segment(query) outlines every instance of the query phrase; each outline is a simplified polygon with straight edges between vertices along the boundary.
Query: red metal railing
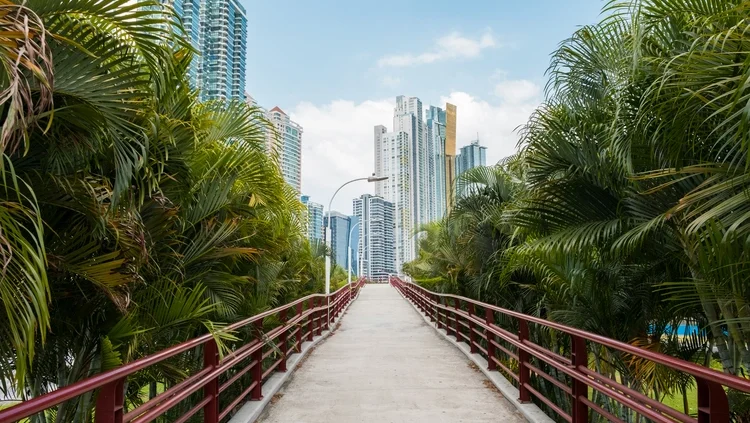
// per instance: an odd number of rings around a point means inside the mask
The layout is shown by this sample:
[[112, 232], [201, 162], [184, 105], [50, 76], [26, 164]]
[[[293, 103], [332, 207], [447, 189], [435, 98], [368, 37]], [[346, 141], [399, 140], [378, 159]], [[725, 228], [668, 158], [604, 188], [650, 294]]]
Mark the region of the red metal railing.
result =
[[[227, 326], [223, 331], [233, 331], [252, 327], [256, 333], [253, 339], [220, 358], [217, 344], [212, 334], [207, 334], [51, 392], [0, 411], [0, 423], [10, 423], [41, 413], [67, 401], [96, 390], [95, 423], [148, 423], [163, 415], [202, 388], [203, 397], [181, 416], [175, 418], [175, 423], [185, 423], [202, 409], [204, 423], [217, 423], [226, 417], [249, 395], [250, 400], [260, 400], [262, 396], [262, 381], [274, 371], [286, 371], [287, 356], [291, 351], [300, 351], [303, 341], [312, 341], [315, 335], [321, 335], [355, 297], [366, 281], [360, 278], [351, 288], [347, 285], [329, 295], [314, 294]], [[202, 346], [203, 358], [202, 369], [132, 410], [124, 410], [124, 389], [129, 375]], [[241, 393], [230, 401], [228, 405], [220, 410], [219, 395], [246, 374], [252, 376], [249, 385], [241, 387]], [[249, 359], [249, 363], [221, 384], [220, 376]], [[278, 319], [279, 325], [272, 328], [264, 328], [264, 320]], [[279, 358], [274, 361], [268, 360], [275, 352]]]
[[[514, 380], [519, 390], [519, 402], [530, 402], [534, 397], [568, 422], [587, 423], [590, 409], [612, 422], [624, 421], [590, 400], [589, 387], [651, 421], [669, 423], [679, 422], [718, 423], [729, 423], [730, 417], [725, 386], [750, 394], [750, 381], [705, 367], [557, 323], [455, 295], [435, 293], [415, 284], [392, 277], [390, 282], [440, 329], [444, 329], [458, 341], [468, 343], [471, 353], [479, 353], [487, 359], [489, 370], [498, 370]], [[594, 344], [618, 351], [631, 357], [650, 361], [693, 376], [697, 382], [698, 419], [691, 417], [589, 368], [588, 346]], [[570, 337], [570, 355], [566, 356], [533, 342], [529, 335], [529, 324], [534, 324], [539, 328]], [[547, 381], [570, 398], [568, 414], [562, 406], [535, 389], [531, 382], [532, 374]], [[496, 317], [515, 322], [512, 326], [517, 329], [514, 333], [496, 324]], [[554, 377], [539, 367], [547, 367], [567, 376], [567, 378]]]

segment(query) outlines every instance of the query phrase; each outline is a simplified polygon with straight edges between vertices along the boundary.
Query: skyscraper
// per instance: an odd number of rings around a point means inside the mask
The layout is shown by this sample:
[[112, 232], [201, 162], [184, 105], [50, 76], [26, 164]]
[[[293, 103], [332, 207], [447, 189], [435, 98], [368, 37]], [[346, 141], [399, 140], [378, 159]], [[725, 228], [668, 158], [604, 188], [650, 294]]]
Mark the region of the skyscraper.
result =
[[416, 188], [413, 184], [412, 174], [414, 170], [412, 164], [412, 147], [408, 133], [404, 132], [387, 133], [384, 126], [375, 126], [375, 147], [378, 152], [375, 156], [380, 158], [375, 167], [377, 176], [388, 176], [387, 180], [376, 183], [376, 194], [390, 201], [394, 206], [394, 235], [396, 268], [400, 269], [403, 263], [413, 260], [414, 256], [413, 240], [414, 218], [414, 197], [411, 192]]
[[426, 126], [427, 130], [426, 135], [428, 155], [428, 182], [429, 193], [428, 198], [429, 220], [434, 221], [439, 220], [443, 217], [447, 210], [446, 185], [446, 168], [445, 155], [446, 133], [446, 113], [442, 108], [431, 106], [427, 111]]
[[267, 146], [278, 159], [281, 172], [286, 182], [294, 188], [298, 193], [301, 192], [302, 142], [303, 127], [293, 121], [279, 107], [275, 107], [266, 113], [267, 119], [272, 122], [276, 130], [276, 133], [270, 132], [266, 134], [268, 139]]
[[191, 43], [198, 52], [189, 70], [190, 83], [193, 87], [199, 89], [201, 100], [224, 99], [243, 99], [245, 88], [246, 55], [247, 43], [247, 18], [245, 10], [238, 0], [162, 0], [166, 4], [171, 5], [182, 21]]
[[331, 253], [334, 263], [342, 268], [347, 269], [348, 263], [348, 258], [349, 234], [352, 227], [352, 223], [350, 217], [334, 211], [328, 213], [324, 220], [324, 227], [330, 225], [331, 233]]
[[308, 195], [301, 196], [301, 201], [307, 208], [307, 212], [306, 232], [308, 239], [311, 243], [318, 242], [323, 242], [323, 205], [315, 202], [311, 202]]
[[376, 194], [393, 203], [395, 207], [396, 267], [400, 270], [403, 264], [415, 258], [417, 246], [415, 230], [424, 224], [441, 218], [448, 209], [448, 172], [453, 170], [453, 156], [455, 156], [455, 106], [447, 105], [453, 114], [453, 135], [454, 149], [448, 170], [448, 131], [451, 120], [450, 114], [437, 107], [431, 107], [427, 112], [427, 123], [423, 117], [422, 101], [415, 97], [397, 96], [393, 120], [393, 132], [388, 132], [385, 126], [379, 125], [374, 128], [375, 170], [377, 175], [388, 176], [388, 180], [376, 183]]
[[394, 231], [394, 204], [380, 197], [364, 194], [358, 198], [353, 200], [354, 215], [360, 219], [359, 231], [361, 239], [359, 254], [361, 255], [362, 268], [359, 274], [375, 282], [387, 282], [390, 274], [396, 273]]
[[468, 190], [469, 186], [468, 186], [460, 180], [460, 176], [465, 172], [470, 169], [481, 166], [486, 166], [486, 153], [487, 147], [479, 145], [479, 140], [475, 140], [468, 145], [461, 148], [459, 154], [456, 159], [456, 166], [457, 180], [456, 185], [457, 193], [457, 197], [462, 197]]

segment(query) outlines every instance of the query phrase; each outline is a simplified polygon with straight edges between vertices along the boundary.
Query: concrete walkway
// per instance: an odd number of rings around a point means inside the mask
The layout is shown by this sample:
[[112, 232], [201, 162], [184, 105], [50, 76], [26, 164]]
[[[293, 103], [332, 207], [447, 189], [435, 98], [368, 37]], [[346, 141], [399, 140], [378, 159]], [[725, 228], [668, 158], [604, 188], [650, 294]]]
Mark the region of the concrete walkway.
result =
[[526, 422], [515, 409], [473, 365], [465, 355], [439, 336], [395, 289], [388, 285], [366, 285], [341, 321], [341, 326], [326, 340], [317, 347], [292, 375], [290, 382], [277, 395], [259, 420], [266, 423], [315, 422], [335, 423], [344, 422]]

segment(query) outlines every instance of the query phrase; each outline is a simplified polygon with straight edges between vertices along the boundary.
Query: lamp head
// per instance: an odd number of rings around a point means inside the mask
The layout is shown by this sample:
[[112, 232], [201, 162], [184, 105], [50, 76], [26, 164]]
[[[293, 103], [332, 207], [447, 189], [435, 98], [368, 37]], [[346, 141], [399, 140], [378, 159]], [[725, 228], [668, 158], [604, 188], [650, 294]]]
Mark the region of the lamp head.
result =
[[372, 176], [371, 176], [367, 178], [367, 182], [374, 182], [383, 181], [388, 179], [388, 176], [383, 176], [377, 177], [373, 172]]

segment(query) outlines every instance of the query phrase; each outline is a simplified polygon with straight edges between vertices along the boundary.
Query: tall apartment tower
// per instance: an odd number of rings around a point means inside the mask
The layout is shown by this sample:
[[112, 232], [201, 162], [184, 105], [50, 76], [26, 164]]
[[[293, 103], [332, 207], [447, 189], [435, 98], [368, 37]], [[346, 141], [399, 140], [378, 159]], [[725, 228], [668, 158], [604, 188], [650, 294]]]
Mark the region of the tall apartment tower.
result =
[[359, 226], [360, 246], [358, 253], [362, 264], [359, 274], [375, 282], [388, 283], [388, 275], [396, 273], [394, 231], [394, 204], [378, 196], [364, 194], [358, 198], [353, 200], [353, 208], [354, 214], [361, 222]]
[[456, 175], [455, 168], [456, 146], [456, 132], [457, 110], [455, 105], [448, 103], [446, 105], [446, 130], [445, 153], [445, 166], [446, 170], [445, 179], [446, 204], [448, 213], [452, 209], [455, 203], [455, 191], [456, 193], [455, 182]]
[[308, 195], [301, 196], [301, 201], [307, 208], [306, 236], [311, 243], [319, 242], [323, 242], [323, 205], [315, 202], [311, 202]]
[[245, 8], [236, 0], [161, 0], [166, 4], [172, 6], [182, 21], [192, 45], [198, 52], [198, 56], [194, 58], [189, 71], [191, 85], [200, 90], [200, 100], [227, 99], [243, 100], [245, 88], [245, 81], [247, 38], [247, 18]]
[[429, 188], [428, 203], [429, 221], [433, 221], [440, 220], [446, 213], [447, 209], [446, 186], [446, 166], [445, 155], [446, 133], [446, 113], [443, 109], [433, 106], [426, 110], [426, 141], [428, 156], [428, 190]]
[[335, 211], [331, 211], [324, 219], [324, 227], [330, 227], [331, 231], [331, 243], [332, 255], [334, 263], [342, 268], [347, 269], [348, 263], [348, 258], [349, 234], [352, 228], [352, 221], [350, 217]]
[[266, 113], [267, 118], [274, 126], [277, 132], [270, 131], [266, 133], [267, 141], [267, 147], [273, 156], [277, 157], [281, 172], [286, 182], [290, 185], [299, 193], [301, 192], [301, 185], [302, 177], [301, 173], [302, 165], [302, 155], [301, 153], [303, 128], [298, 124], [290, 119], [289, 116], [278, 107], [275, 107]]
[[455, 123], [456, 107], [448, 103], [447, 112], [438, 107], [431, 106], [426, 112], [425, 120], [421, 101], [415, 97], [397, 96], [393, 120], [393, 131], [389, 133], [385, 125], [374, 126], [374, 168], [377, 175], [388, 176], [387, 180], [376, 183], [376, 194], [393, 203], [395, 207], [396, 265], [400, 271], [403, 264], [416, 258], [418, 245], [416, 232], [422, 225], [442, 218], [450, 208], [454, 195]]
[[466, 193], [470, 187], [461, 181], [460, 176], [465, 172], [470, 169], [481, 166], [486, 166], [486, 153], [487, 147], [479, 145], [479, 140], [475, 140], [468, 145], [460, 148], [460, 152], [456, 158], [456, 166], [457, 180], [456, 184], [457, 194], [457, 198], [459, 198], [466, 194]]

